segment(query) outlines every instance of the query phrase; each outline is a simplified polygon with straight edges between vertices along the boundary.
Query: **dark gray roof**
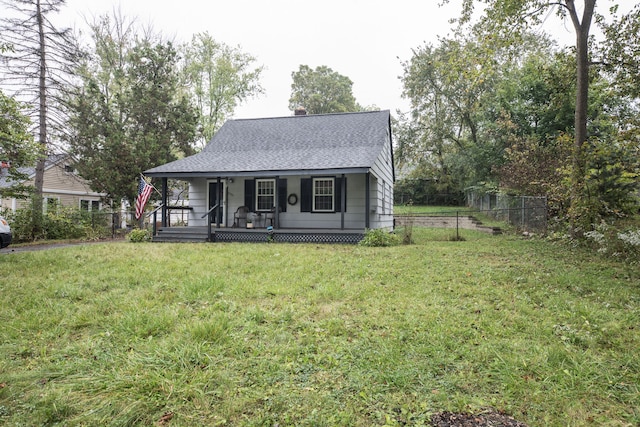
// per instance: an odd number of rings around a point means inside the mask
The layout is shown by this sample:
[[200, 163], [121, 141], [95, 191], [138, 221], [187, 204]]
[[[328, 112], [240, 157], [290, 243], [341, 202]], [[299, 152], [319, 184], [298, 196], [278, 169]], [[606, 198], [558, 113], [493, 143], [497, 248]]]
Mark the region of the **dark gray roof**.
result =
[[229, 176], [254, 173], [269, 174], [289, 174], [316, 171], [363, 171], [372, 167], [382, 150], [391, 150], [390, 137], [390, 111], [376, 111], [374, 112], [298, 116], [273, 118], [228, 120], [200, 153], [145, 171], [145, 175], [161, 177], [214, 176], [224, 175]]

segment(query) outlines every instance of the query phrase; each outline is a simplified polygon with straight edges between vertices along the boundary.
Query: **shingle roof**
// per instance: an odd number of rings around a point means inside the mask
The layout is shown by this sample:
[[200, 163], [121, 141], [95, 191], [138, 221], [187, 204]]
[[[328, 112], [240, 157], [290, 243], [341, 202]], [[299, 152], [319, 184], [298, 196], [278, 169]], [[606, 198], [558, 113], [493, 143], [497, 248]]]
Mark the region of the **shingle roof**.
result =
[[369, 169], [383, 150], [391, 150], [390, 139], [390, 111], [371, 112], [281, 117], [272, 118], [228, 120], [202, 151], [195, 155], [147, 170], [145, 174], [152, 176], [226, 175], [259, 172], [297, 172], [321, 170]]

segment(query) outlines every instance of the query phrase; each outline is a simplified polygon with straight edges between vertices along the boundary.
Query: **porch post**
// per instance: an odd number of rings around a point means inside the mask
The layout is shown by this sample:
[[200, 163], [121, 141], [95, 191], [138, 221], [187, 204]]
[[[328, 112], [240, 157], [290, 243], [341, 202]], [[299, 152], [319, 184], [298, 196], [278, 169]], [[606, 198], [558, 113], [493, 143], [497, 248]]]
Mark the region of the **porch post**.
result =
[[342, 174], [341, 178], [341, 201], [340, 199], [341, 207], [341, 230], [345, 230], [345, 223], [346, 191], [346, 185], [345, 174]]
[[221, 177], [219, 176], [218, 175], [217, 180], [216, 202], [218, 206], [215, 212], [216, 218], [216, 228], [220, 228], [221, 224], [220, 223], [220, 213], [222, 208], [221, 203], [222, 199], [221, 196], [222, 192]]
[[[275, 183], [274, 196], [275, 204], [274, 221], [275, 227], [273, 228], [278, 228], [279, 226], [279, 213], [280, 209], [279, 202], [279, 195], [278, 191], [279, 185], [279, 180], [280, 180], [279, 176], [275, 176]], [[265, 221], [265, 226], [266, 224], [266, 219]]]
[[365, 173], [365, 193], [366, 191], [365, 198], [365, 228], [368, 229], [370, 228], [370, 207], [371, 203], [370, 198], [370, 172]]
[[[164, 177], [162, 179], [162, 202], [161, 200], [162, 206], [161, 212], [162, 222], [162, 227], [168, 227], [167, 213], [168, 211], [167, 207], [168, 191], [168, 178]], [[155, 228], [155, 223], [154, 226]]]

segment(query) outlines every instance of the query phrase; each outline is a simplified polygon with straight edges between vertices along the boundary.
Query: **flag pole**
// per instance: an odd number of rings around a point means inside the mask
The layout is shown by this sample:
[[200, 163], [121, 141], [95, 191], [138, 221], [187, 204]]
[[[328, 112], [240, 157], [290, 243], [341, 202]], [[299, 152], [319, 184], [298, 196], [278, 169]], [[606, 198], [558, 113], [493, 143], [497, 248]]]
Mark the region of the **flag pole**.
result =
[[143, 173], [140, 173], [141, 178], [149, 185], [162, 197], [162, 193], [151, 183], [151, 179], [146, 179], [148, 178], [144, 176]]

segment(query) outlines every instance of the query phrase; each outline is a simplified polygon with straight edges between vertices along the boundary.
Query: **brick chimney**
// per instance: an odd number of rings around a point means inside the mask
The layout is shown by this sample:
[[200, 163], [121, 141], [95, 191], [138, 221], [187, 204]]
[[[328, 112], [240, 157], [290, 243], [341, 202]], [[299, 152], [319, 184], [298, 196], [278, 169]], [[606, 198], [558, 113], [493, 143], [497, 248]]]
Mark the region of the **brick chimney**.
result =
[[306, 109], [302, 106], [298, 106], [294, 111], [294, 115], [297, 116], [306, 116], [307, 114], [307, 113]]

